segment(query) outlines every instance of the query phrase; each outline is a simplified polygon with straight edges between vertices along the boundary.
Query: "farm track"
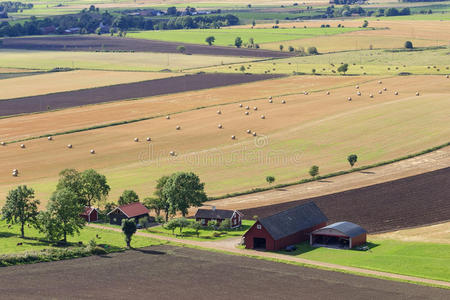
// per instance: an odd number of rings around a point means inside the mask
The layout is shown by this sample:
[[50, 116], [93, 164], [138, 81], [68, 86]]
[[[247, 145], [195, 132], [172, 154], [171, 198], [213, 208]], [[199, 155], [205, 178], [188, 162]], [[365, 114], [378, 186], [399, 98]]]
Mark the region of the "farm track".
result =
[[439, 222], [448, 221], [450, 217], [450, 204], [449, 200], [450, 190], [450, 166], [432, 172], [374, 185], [333, 194], [312, 198], [241, 210], [249, 220], [255, 215], [262, 217], [268, 216], [309, 201], [314, 201], [329, 219], [329, 223], [340, 221], [349, 221], [359, 224], [371, 233], [395, 230]]
[[149, 97], [159, 95], [198, 90], [252, 82], [268, 79], [282, 77], [278, 75], [256, 75], [234, 74], [196, 74], [192, 75], [181, 76], [131, 83], [114, 85], [103, 87], [93, 88], [67, 92], [62, 92], [43, 95], [10, 99], [0, 101], [0, 116], [6, 116], [46, 111], [49, 109], [53, 110], [114, 101], [131, 99]]
[[186, 53], [191, 54], [225, 56], [257, 57], [262, 58], [271, 58], [290, 57], [295, 55], [291, 53], [276, 51], [256, 49], [237, 48], [180, 43], [140, 39], [96, 36], [50, 36], [48, 37], [7, 38], [4, 38], [2, 48], [11, 49], [31, 50], [70, 51], [125, 51], [146, 52], [169, 53], [179, 53], [176, 47], [183, 45], [186, 49]]

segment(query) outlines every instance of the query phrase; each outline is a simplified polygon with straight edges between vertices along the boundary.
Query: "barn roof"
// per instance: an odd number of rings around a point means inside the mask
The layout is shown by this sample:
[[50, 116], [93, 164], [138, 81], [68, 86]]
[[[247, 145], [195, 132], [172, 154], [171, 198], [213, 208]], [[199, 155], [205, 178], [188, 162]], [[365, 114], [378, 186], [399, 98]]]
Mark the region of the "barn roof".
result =
[[327, 218], [317, 206], [314, 202], [309, 202], [268, 217], [260, 219], [259, 221], [274, 239], [277, 240], [282, 238], [312, 227], [327, 221]]
[[142, 203], [138, 202], [128, 204], [119, 206], [109, 213], [108, 214], [108, 215], [117, 209], [123, 212], [128, 218], [132, 218], [138, 216], [149, 213], [149, 211]]
[[83, 216], [89, 216], [94, 210], [98, 210], [95, 208], [86, 206], [83, 212], [83, 213], [80, 214]]
[[215, 209], [198, 209], [195, 215], [196, 218], [216, 219], [228, 219], [232, 217], [235, 211], [231, 210]]
[[344, 235], [350, 237], [355, 237], [368, 232], [360, 226], [351, 222], [343, 221], [341, 222], [334, 223], [319, 229], [313, 232], [315, 234], [320, 234], [322, 230], [331, 229], [336, 230], [343, 234]]

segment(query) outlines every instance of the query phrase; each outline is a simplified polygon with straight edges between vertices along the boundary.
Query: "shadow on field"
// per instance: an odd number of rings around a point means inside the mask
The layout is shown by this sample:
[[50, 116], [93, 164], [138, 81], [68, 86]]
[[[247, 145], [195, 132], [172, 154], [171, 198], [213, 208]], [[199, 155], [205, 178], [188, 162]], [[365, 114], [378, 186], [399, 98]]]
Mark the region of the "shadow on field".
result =
[[147, 249], [133, 248], [134, 249], [130, 249], [132, 250], [146, 254], [155, 255], [165, 255], [166, 253], [164, 252], [152, 250]]
[[0, 232], [0, 238], [5, 238], [10, 237], [17, 236], [19, 235], [8, 232]]
[[375, 172], [369, 171], [360, 171], [360, 173], [365, 174], [377, 174]]

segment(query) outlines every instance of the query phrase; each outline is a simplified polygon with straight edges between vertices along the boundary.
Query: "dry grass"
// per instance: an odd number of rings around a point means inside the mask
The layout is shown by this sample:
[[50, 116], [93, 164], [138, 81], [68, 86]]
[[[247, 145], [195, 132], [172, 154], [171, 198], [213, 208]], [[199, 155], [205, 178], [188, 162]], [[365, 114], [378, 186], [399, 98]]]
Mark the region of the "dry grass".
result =
[[378, 239], [387, 239], [404, 241], [409, 242], [428, 242], [437, 243], [450, 244], [450, 221], [445, 223], [439, 224], [421, 227], [390, 232], [376, 235], [372, 235], [373, 238]]
[[0, 80], [0, 91], [1, 89], [0, 99], [8, 99], [47, 94], [52, 93], [76, 90], [127, 83], [177, 76], [182, 74], [141, 72], [124, 72], [102, 71], [79, 70], [67, 72], [56, 72], [38, 75]]
[[[319, 164], [322, 174], [348, 168], [346, 158], [349, 153], [357, 153], [361, 164], [368, 164], [398, 157], [447, 142], [450, 131], [449, 85], [444, 77], [424, 76], [383, 78], [383, 86], [389, 89], [380, 96], [375, 92], [381, 88], [374, 80], [368, 83], [359, 82], [363, 96], [357, 97], [354, 86], [336, 89], [328, 96], [323, 92], [274, 98], [273, 105], [266, 100], [243, 101], [243, 105], [258, 106], [258, 113], [250, 112], [250, 116], [245, 116], [243, 109], [234, 104], [221, 106], [222, 115], [216, 114], [217, 108], [207, 108], [172, 116], [171, 121], [162, 118], [92, 131], [60, 136], [51, 142], [43, 139], [26, 142], [27, 149], [20, 149], [16, 143], [1, 148], [0, 164], [3, 170], [0, 176], [1, 200], [9, 188], [20, 183], [26, 183], [36, 188], [43, 204], [55, 186], [58, 172], [63, 168], [72, 167], [80, 169], [95, 168], [106, 175], [112, 187], [111, 200], [115, 199], [125, 189], [134, 189], [142, 196], [150, 196], [156, 179], [163, 175], [182, 170], [195, 171], [206, 183], [206, 189], [211, 196], [266, 185], [265, 176], [274, 175], [279, 183], [307, 177], [307, 171], [312, 164]], [[134, 136], [142, 139], [151, 135], [153, 142], [133, 142]], [[9, 174], [14, 167], [20, 170], [20, 176], [15, 178]], [[250, 128], [259, 134], [256, 139], [244, 131]], [[179, 156], [169, 158], [169, 151], [175, 151]], [[415, 97], [415, 89], [421, 90], [421, 97]], [[351, 102], [345, 101], [349, 94], [355, 99]], [[371, 100], [368, 96], [369, 91], [377, 96]], [[219, 122], [225, 126], [222, 130], [216, 129]], [[75, 147], [70, 150], [64, 146], [70, 143]], [[210, 99], [203, 97], [204, 104], [210, 103]], [[182, 131], [175, 130], [175, 125], [181, 125]], [[93, 147], [97, 155], [88, 154]], [[260, 114], [267, 115], [265, 120], [260, 120]], [[236, 135], [237, 140], [231, 140], [230, 135]], [[393, 90], [398, 90], [400, 94], [396, 97]], [[216, 94], [216, 90], [210, 90], [211, 96]], [[282, 106], [281, 99], [285, 99], [287, 103]], [[117, 115], [125, 110], [118, 108]], [[302, 91], [309, 88], [298, 88], [298, 92]], [[296, 79], [305, 81], [304, 77]]]

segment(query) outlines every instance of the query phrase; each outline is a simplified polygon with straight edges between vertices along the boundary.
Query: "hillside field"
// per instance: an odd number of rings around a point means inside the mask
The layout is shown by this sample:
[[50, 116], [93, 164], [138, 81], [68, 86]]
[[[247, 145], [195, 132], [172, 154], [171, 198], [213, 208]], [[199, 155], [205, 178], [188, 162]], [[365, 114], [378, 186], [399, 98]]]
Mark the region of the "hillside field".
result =
[[[175, 115], [169, 120], [162, 117], [130, 124], [59, 136], [50, 142], [45, 139], [38, 139], [26, 142], [26, 149], [21, 149], [17, 143], [2, 147], [0, 199], [4, 199], [7, 190], [20, 183], [25, 183], [35, 188], [43, 204], [55, 186], [58, 172], [63, 168], [73, 167], [79, 169], [94, 168], [107, 176], [112, 188], [110, 200], [115, 200], [124, 189], [134, 189], [143, 197], [151, 194], [157, 178], [178, 171], [194, 171], [205, 181], [208, 194], [212, 196], [266, 185], [265, 176], [274, 175], [278, 183], [289, 182], [308, 177], [307, 172], [312, 164], [319, 165], [321, 174], [348, 169], [347, 154], [357, 153], [359, 166], [396, 158], [448, 142], [450, 114], [448, 79], [443, 76], [411, 76], [407, 77], [384, 78], [381, 85], [375, 80], [359, 83], [362, 96], [356, 96], [357, 89], [353, 86], [331, 89], [331, 95], [326, 96], [324, 89], [304, 96], [303, 89], [290, 96], [274, 97], [274, 103], [268, 103], [267, 99], [241, 101], [243, 105], [250, 105], [249, 116], [244, 115], [245, 109], [239, 107], [236, 103], [189, 111]], [[19, 169], [20, 176], [15, 178], [9, 174], [13, 168]], [[247, 128], [257, 133], [255, 138], [246, 132]], [[388, 89], [380, 95], [376, 92], [384, 87]], [[169, 155], [170, 150], [178, 153], [174, 158]], [[152, 137], [152, 143], [145, 142], [146, 136]], [[133, 142], [134, 137], [140, 137], [141, 143]], [[73, 144], [73, 149], [66, 149], [68, 143]], [[89, 154], [90, 149], [95, 149], [96, 155]], [[373, 93], [375, 98], [369, 98], [368, 93]], [[181, 125], [181, 130], [174, 130], [177, 125]], [[216, 113], [217, 109], [222, 111], [221, 116]], [[218, 129], [218, 124], [223, 124], [223, 129]], [[350, 95], [354, 101], [346, 101]], [[204, 98], [204, 104], [208, 104], [208, 98]], [[415, 96], [416, 90], [420, 92], [420, 96]], [[28, 125], [33, 129], [33, 121]], [[255, 105], [259, 111], [252, 110]], [[282, 98], [287, 104], [281, 104]], [[209, 92], [214, 95], [214, 88]]]

